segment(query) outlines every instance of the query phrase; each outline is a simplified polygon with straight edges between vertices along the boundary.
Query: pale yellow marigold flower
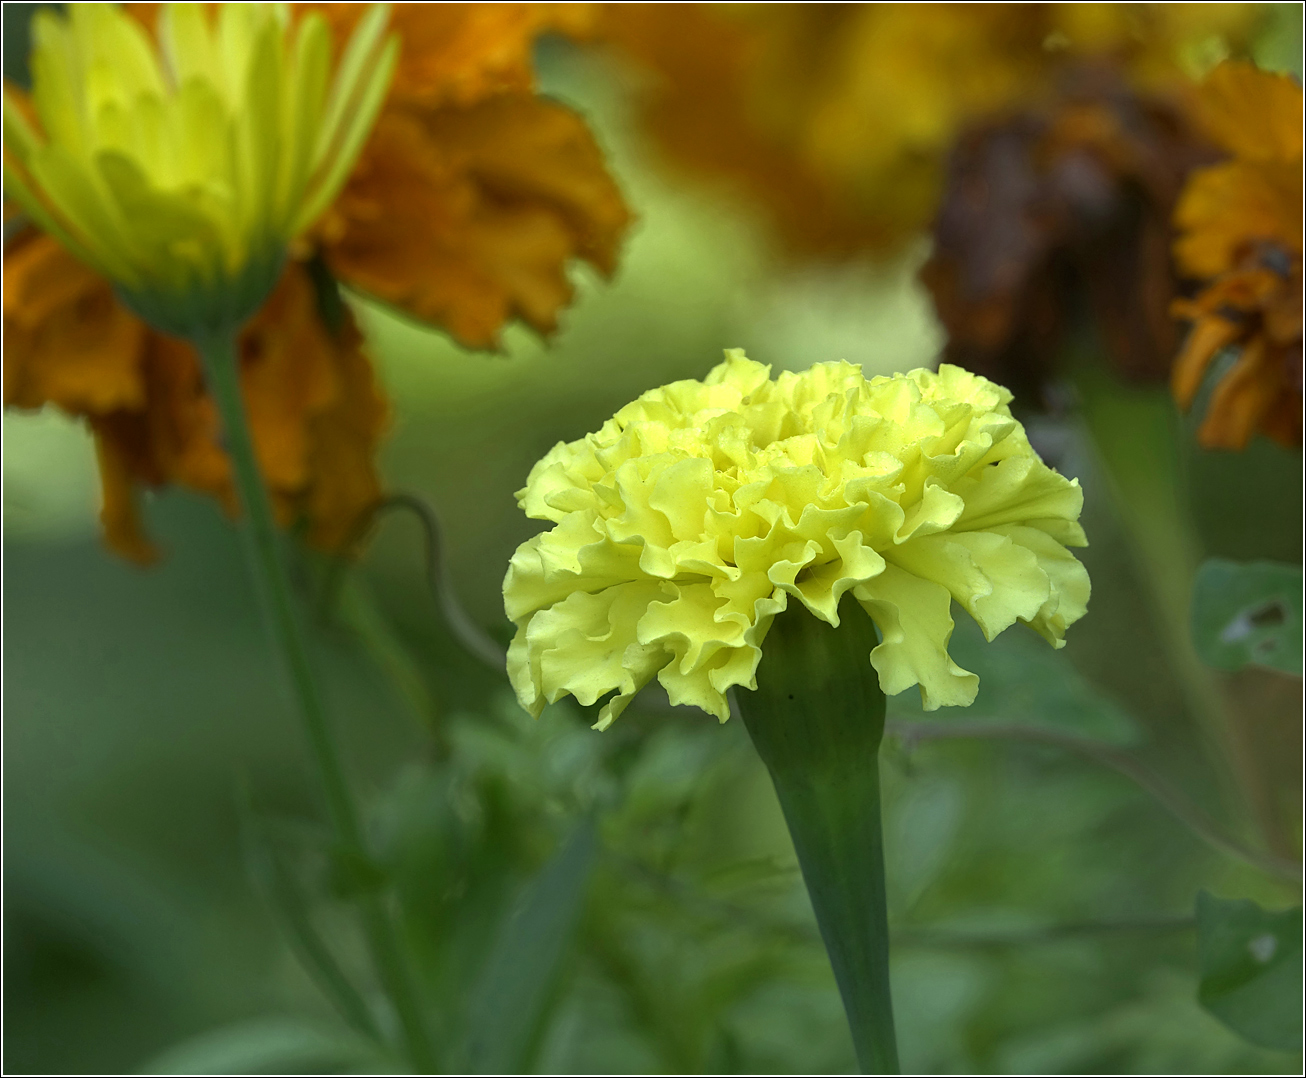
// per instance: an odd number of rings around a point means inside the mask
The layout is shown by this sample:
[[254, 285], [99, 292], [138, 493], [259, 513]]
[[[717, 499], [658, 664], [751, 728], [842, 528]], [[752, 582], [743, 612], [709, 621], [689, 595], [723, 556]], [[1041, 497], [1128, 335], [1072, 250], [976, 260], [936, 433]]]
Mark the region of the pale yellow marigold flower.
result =
[[4, 94], [5, 190], [41, 228], [87, 264], [115, 282], [128, 301], [157, 326], [187, 333], [215, 322], [235, 323], [252, 313], [276, 280], [289, 243], [324, 211], [344, 182], [383, 101], [397, 55], [397, 40], [385, 37], [386, 9], [377, 7], [359, 24], [332, 75], [330, 34], [321, 14], [309, 14], [292, 22], [286, 5], [222, 4], [211, 18], [199, 4], [169, 4], [160, 16], [158, 49], [141, 25], [112, 4], [72, 4], [67, 17], [43, 10], [34, 19], [32, 118]]
[[839, 625], [839, 600], [849, 591], [875, 621], [882, 642], [868, 656], [887, 695], [919, 685], [925, 709], [972, 703], [979, 680], [948, 657], [953, 598], [976, 620], [989, 640], [1019, 619], [1060, 648], [1066, 627], [1084, 615], [1090, 589], [1087, 572], [1066, 547], [1087, 545], [1081, 525], [1082, 490], [1040, 461], [1008, 407], [1008, 390], [954, 366], [866, 380], [858, 366], [832, 362], [770, 380], [770, 370], [733, 349], [704, 381], [681, 381], [646, 393], [585, 439], [557, 446], [535, 466], [517, 500], [527, 515], [556, 525], [517, 549], [504, 582], [505, 607], [518, 630], [509, 652], [509, 673], [521, 703], [532, 714], [569, 693], [586, 706], [611, 693], [595, 725], [604, 729], [656, 674], [674, 704], [693, 704], [725, 721], [730, 686], [752, 687], [770, 623], [795, 598], [829, 625]]

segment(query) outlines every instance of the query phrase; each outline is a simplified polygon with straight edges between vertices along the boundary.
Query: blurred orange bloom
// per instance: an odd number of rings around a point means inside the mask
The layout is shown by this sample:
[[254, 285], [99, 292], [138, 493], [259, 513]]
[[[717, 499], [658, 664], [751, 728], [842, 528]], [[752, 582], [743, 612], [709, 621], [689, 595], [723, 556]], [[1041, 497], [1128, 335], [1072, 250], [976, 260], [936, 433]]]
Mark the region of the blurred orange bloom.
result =
[[[584, 4], [417, 4], [395, 6], [390, 19], [402, 42], [399, 66], [382, 114], [345, 189], [288, 265], [279, 287], [241, 335], [242, 383], [256, 451], [282, 524], [302, 523], [311, 543], [337, 549], [382, 490], [374, 459], [388, 412], [349, 309], [340, 301], [335, 279], [442, 328], [467, 347], [495, 348], [504, 323], [517, 318], [546, 333], [573, 296], [565, 266], [577, 257], [610, 274], [630, 216], [591, 132], [578, 114], [536, 95], [530, 54], [534, 39], [547, 31], [586, 35], [594, 13]], [[3, 307], [5, 336], [4, 397], [6, 405], [34, 409], [49, 403], [88, 420], [95, 438], [103, 491], [102, 522], [109, 547], [141, 563], [157, 556], [141, 525], [137, 489], [175, 483], [212, 495], [234, 512], [234, 489], [215, 411], [191, 346], [153, 331], [119, 304], [108, 282], [79, 264], [52, 240], [28, 229], [6, 244]], [[367, 5], [329, 4], [319, 6], [342, 42]], [[128, 5], [137, 17], [152, 27], [157, 5]]]
[[1195, 298], [1174, 303], [1174, 314], [1193, 323], [1173, 369], [1172, 388], [1179, 405], [1189, 408], [1213, 359], [1227, 348], [1238, 348], [1238, 358], [1213, 391], [1198, 437], [1207, 448], [1243, 449], [1258, 430], [1289, 448], [1302, 443], [1303, 96], [1301, 87], [1290, 77], [1264, 72], [1247, 63], [1223, 63], [1212, 72], [1201, 89], [1199, 116], [1213, 139], [1232, 156], [1223, 163], [1194, 172], [1185, 187], [1174, 217], [1181, 234], [1173, 247], [1180, 272], [1203, 283]]
[[929, 224], [942, 190], [944, 160], [959, 131], [968, 124], [1036, 105], [1054, 89], [1064, 68], [1088, 61], [1108, 63], [1126, 72], [1133, 88], [1148, 91], [1176, 78], [1184, 49], [1222, 37], [1235, 42], [1256, 15], [1256, 5], [1240, 4], [607, 4], [598, 32], [652, 76], [642, 101], [646, 123], [673, 160], [740, 188], [769, 212], [787, 245], [800, 253], [844, 254], [905, 239]]

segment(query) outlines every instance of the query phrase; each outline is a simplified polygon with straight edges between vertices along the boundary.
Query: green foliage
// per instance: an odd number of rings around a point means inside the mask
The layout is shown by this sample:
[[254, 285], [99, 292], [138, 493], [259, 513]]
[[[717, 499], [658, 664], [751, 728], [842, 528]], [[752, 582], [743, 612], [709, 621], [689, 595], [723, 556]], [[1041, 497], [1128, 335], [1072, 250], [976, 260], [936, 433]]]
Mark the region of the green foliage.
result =
[[1197, 896], [1199, 979], [1198, 997], [1203, 1007], [1252, 1043], [1281, 1051], [1302, 1051], [1302, 910], [1300, 906], [1278, 912], [1266, 911], [1250, 900], [1222, 900], [1204, 891]]
[[154, 1058], [141, 1072], [147, 1074], [341, 1074], [393, 1071], [394, 1062], [378, 1054], [374, 1045], [295, 1018], [265, 1018], [238, 1024], [209, 1032], [177, 1045]]
[[[314, 646], [378, 862], [343, 866], [322, 834], [316, 793], [229, 525], [216, 507], [174, 491], [151, 498], [148, 514], [168, 558], [148, 574], [117, 562], [95, 542], [94, 454], [84, 434], [48, 417], [9, 416], [5, 561], [5, 1070], [15, 1072], [395, 1071], [355, 1027], [394, 1028], [344, 898], [363, 884], [398, 908], [444, 1067], [465, 1066], [469, 1031], [485, 1019], [503, 968], [532, 968], [509, 1041], [523, 1069], [551, 1073], [843, 1073], [855, 1066], [842, 1008], [774, 791], [742, 727], [644, 698], [601, 736], [578, 708], [553, 706], [535, 723], [518, 710], [501, 678], [466, 656], [438, 621], [412, 521], [387, 522], [344, 593], [346, 608], [313, 626]], [[919, 1073], [1284, 1073], [1297, 1061], [1244, 1039], [1199, 1004], [1190, 909], [1200, 887], [1283, 905], [1277, 886], [1215, 854], [1127, 779], [1049, 745], [963, 741], [912, 744], [891, 740], [882, 766], [893, 985], [904, 1069]], [[757, 232], [735, 205], [671, 185], [633, 145], [600, 68], [560, 55], [546, 88], [598, 115], [642, 224], [611, 288], [579, 280], [581, 298], [550, 348], [513, 331], [506, 357], [469, 356], [441, 337], [366, 313], [397, 416], [384, 463], [387, 479], [439, 508], [458, 597], [481, 625], [503, 627], [499, 586], [508, 557], [530, 528], [512, 502], [532, 462], [555, 441], [589, 430], [650, 385], [704, 373], [730, 344], [774, 362], [846, 357], [877, 373], [927, 362], [939, 342], [907, 265], [890, 274], [776, 271]], [[1049, 461], [1084, 484], [1093, 603], [1060, 652], [1017, 625], [990, 644], [959, 615], [951, 652], [982, 679], [973, 715], [937, 712], [930, 719], [1019, 721], [1127, 747], [1215, 815], [1227, 814], [1199, 750], [1109, 481], [1073, 418], [1046, 421]], [[1190, 496], [1200, 549], [1241, 559], [1288, 558], [1299, 546], [1300, 457], [1262, 443], [1244, 456], [1201, 454]], [[572, 871], [570, 836], [590, 818], [597, 829], [588, 871]], [[341, 1014], [336, 975], [349, 983], [367, 1018], [352, 1025]], [[577, 919], [561, 952], [527, 926]], [[258, 809], [257, 843], [239, 809], [238, 774]], [[889, 700], [893, 717], [921, 718], [910, 693]], [[1174, 516], [1147, 485], [1137, 503], [1156, 516]], [[523, 935], [529, 959], [502, 959]], [[1163, 557], [1188, 556], [1157, 539]]]
[[1193, 587], [1192, 628], [1194, 642], [1203, 661], [1216, 669], [1233, 670], [1252, 664], [1300, 676], [1302, 672], [1303, 629], [1302, 568], [1263, 561], [1243, 564], [1213, 557], [1202, 564]]
[[528, 1068], [542, 1028], [546, 1007], [557, 996], [556, 983], [584, 900], [595, 850], [594, 823], [586, 816], [526, 890], [518, 907], [504, 920], [472, 993], [464, 1058], [471, 1073], [522, 1073]]

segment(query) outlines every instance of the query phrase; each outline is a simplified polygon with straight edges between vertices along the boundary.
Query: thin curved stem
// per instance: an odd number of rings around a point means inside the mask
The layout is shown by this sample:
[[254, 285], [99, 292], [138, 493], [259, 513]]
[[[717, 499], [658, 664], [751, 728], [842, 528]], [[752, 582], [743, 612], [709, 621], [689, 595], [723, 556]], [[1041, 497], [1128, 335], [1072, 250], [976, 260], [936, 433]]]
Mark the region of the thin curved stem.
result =
[[[446, 625], [467, 652], [487, 665], [501, 672], [505, 669], [506, 651], [467, 614], [458, 600], [444, 556], [443, 534], [436, 511], [420, 497], [409, 493], [396, 493], [377, 501], [360, 515], [343, 547], [346, 552], [356, 549], [375, 525], [382, 514], [394, 510], [408, 510], [418, 520], [423, 532], [428, 587]], [[333, 602], [349, 562], [342, 557], [332, 566], [324, 587], [324, 603]]]
[[[235, 329], [193, 341], [203, 361], [208, 387], [217, 404], [245, 519], [242, 529], [249, 563], [273, 641], [287, 668], [326, 800], [329, 817], [345, 863], [371, 864], [364, 836], [310, 661], [308, 651], [279, 544], [279, 536], [249, 431], [240, 385]], [[358, 900], [362, 920], [377, 970], [399, 1017], [411, 1062], [421, 1072], [433, 1071], [435, 1062], [418, 997], [415, 979], [400, 947], [396, 927], [381, 894], [367, 890]]]
[[1302, 880], [1302, 865], [1250, 848], [1223, 828], [1203, 810], [1161, 776], [1143, 764], [1131, 754], [1111, 745], [1044, 727], [1028, 724], [967, 719], [959, 722], [919, 720], [887, 720], [886, 733], [901, 740], [906, 748], [920, 741], [968, 739], [1023, 740], [1061, 748], [1114, 770], [1136, 783], [1211, 847], [1272, 876], [1295, 881]]

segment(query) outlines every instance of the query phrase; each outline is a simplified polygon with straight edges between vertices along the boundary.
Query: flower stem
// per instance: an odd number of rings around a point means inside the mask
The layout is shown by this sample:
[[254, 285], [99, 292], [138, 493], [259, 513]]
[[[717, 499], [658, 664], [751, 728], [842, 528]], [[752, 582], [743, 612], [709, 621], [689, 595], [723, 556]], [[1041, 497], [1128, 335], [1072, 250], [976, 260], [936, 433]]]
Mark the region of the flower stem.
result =
[[889, 950], [877, 755], [884, 728], [885, 700], [867, 656], [877, 642], [872, 622], [856, 602], [845, 602], [841, 626], [835, 631], [797, 605], [777, 618], [766, 638], [766, 652], [758, 671], [756, 692], [740, 692], [736, 700], [753, 743], [769, 770], [788, 825], [816, 917], [844, 1003], [859, 1066], [864, 1073], [894, 1074], [899, 1072], [889, 981]]
[[[351, 866], [371, 865], [362, 829], [308, 655], [307, 645], [279, 547], [279, 537], [248, 427], [240, 385], [235, 329], [195, 339], [194, 343], [202, 359], [209, 389], [217, 405], [246, 523], [242, 530], [250, 568], [273, 641], [287, 668], [322, 786], [342, 863]], [[435, 1062], [418, 997], [416, 982], [400, 944], [396, 927], [382, 896], [373, 888], [362, 888], [358, 897], [361, 916], [376, 968], [399, 1018], [410, 1061], [421, 1074], [434, 1071]]]

